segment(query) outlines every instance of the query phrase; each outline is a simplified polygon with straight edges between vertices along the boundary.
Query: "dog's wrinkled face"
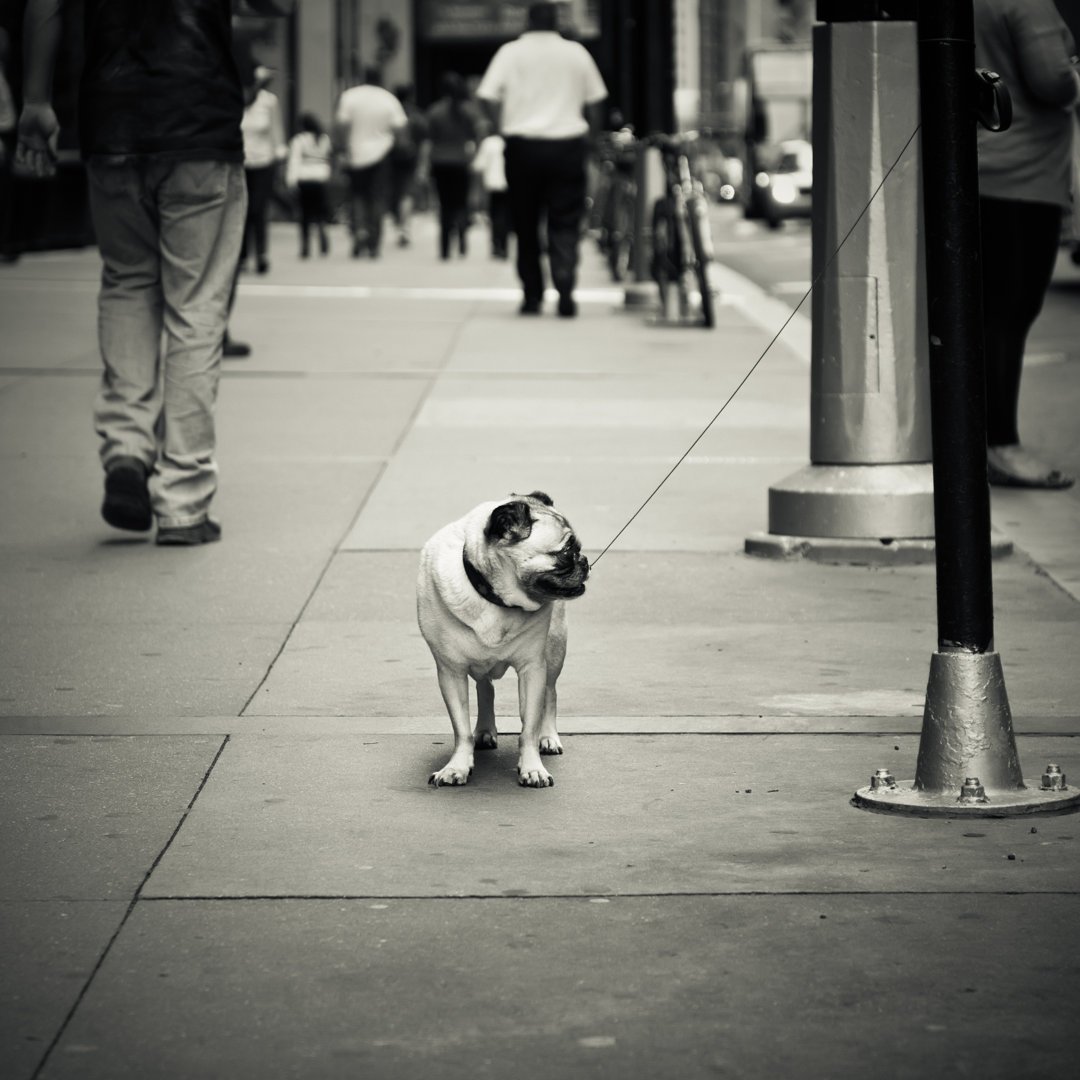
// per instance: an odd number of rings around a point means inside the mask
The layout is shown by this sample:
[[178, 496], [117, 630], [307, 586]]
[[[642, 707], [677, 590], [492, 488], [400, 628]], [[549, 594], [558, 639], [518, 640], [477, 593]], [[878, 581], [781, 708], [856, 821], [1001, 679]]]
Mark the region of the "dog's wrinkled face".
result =
[[553, 509], [551, 499], [541, 491], [497, 506], [490, 516], [484, 534], [491, 554], [511, 562], [520, 587], [532, 600], [542, 603], [555, 599], [570, 599], [583, 595], [590, 566], [570, 525], [564, 517]]

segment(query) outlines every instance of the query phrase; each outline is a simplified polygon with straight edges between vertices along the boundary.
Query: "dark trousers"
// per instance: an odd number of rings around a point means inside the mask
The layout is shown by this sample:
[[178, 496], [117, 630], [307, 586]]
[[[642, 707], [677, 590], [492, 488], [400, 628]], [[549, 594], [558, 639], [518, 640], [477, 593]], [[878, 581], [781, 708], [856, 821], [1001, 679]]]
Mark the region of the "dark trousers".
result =
[[15, 226], [15, 200], [16, 188], [13, 173], [13, 166], [16, 143], [14, 132], [0, 136], [0, 194], [0, 256], [13, 260], [20, 254], [20, 248], [16, 241]]
[[511, 221], [517, 237], [517, 270], [527, 302], [542, 300], [544, 282], [541, 261], [541, 224], [546, 218], [548, 259], [552, 283], [562, 296], [571, 294], [576, 283], [579, 241], [586, 196], [586, 143], [582, 138], [553, 140], [513, 137], [506, 139], [505, 158]]
[[390, 161], [388, 156], [371, 166], [349, 169], [350, 218], [355, 252], [363, 244], [367, 246], [369, 253], [374, 256], [379, 254], [384, 216], [388, 208], [390, 189]]
[[300, 214], [301, 252], [305, 257], [309, 252], [309, 237], [311, 226], [315, 227], [319, 237], [321, 250], [325, 253], [327, 249], [326, 224], [329, 217], [328, 184], [322, 182], [300, 181], [298, 185], [298, 199]]
[[462, 255], [466, 248], [465, 235], [468, 224], [468, 206], [469, 172], [466, 164], [432, 164], [431, 175], [439, 201], [440, 235], [440, 256], [448, 259], [453, 240], [456, 235]]
[[987, 442], [991, 447], [1019, 443], [1018, 406], [1023, 359], [1027, 335], [1040, 311], [1054, 268], [1059, 240], [1062, 210], [1056, 205], [980, 197], [980, 223], [982, 264], [984, 350], [987, 385]]
[[507, 254], [510, 229], [510, 216], [509, 197], [507, 191], [488, 191], [488, 207], [491, 229], [492, 254], [503, 259]]
[[243, 262], [253, 253], [258, 263], [265, 262], [267, 255], [267, 227], [269, 204], [273, 188], [274, 170], [273, 166], [253, 168], [245, 168], [245, 174], [248, 197], [248, 204], [241, 258]]
[[391, 185], [390, 206], [396, 223], [401, 229], [407, 226], [414, 192], [417, 163], [415, 159], [405, 161], [392, 161], [390, 173]]

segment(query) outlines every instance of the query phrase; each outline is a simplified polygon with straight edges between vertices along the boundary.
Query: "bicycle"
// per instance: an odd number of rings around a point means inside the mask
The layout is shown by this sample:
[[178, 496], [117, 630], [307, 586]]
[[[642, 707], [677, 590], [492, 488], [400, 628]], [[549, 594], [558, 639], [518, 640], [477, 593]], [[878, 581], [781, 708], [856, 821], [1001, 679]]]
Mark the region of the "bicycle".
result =
[[713, 258], [712, 240], [708, 222], [708, 205], [703, 186], [691, 172], [685, 137], [655, 136], [648, 141], [661, 151], [665, 180], [665, 194], [654, 203], [652, 223], [652, 275], [659, 288], [663, 318], [670, 318], [672, 285], [677, 293], [679, 319], [689, 319], [694, 294], [699, 297], [701, 324], [708, 329], [715, 326], [714, 300], [709, 280], [708, 267]]
[[637, 187], [634, 171], [636, 155], [635, 141], [631, 130], [625, 129], [610, 134], [599, 147], [600, 177], [596, 200], [599, 246], [606, 259], [612, 279], [617, 282], [625, 280], [633, 263], [634, 228]]

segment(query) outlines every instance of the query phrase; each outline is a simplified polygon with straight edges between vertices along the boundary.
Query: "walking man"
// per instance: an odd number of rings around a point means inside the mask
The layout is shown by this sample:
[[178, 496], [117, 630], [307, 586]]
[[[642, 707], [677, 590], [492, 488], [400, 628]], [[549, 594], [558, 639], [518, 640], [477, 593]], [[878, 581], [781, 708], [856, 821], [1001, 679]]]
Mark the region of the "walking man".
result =
[[398, 98], [381, 86], [381, 75], [377, 68], [371, 67], [365, 70], [363, 83], [345, 90], [339, 100], [336, 116], [336, 143], [345, 154], [349, 185], [351, 226], [353, 237], [352, 256], [357, 259], [365, 248], [373, 259], [380, 255], [383, 218], [390, 204], [392, 178], [391, 153], [399, 133], [408, 129], [408, 117]]
[[[243, 235], [246, 196], [240, 123], [243, 110], [241, 84], [232, 55], [231, 0], [157, 0], [151, 4], [85, 1], [84, 70], [79, 95], [79, 137], [87, 168], [90, 207], [103, 265], [98, 304], [98, 338], [104, 370], [93, 413], [106, 480], [102, 517], [116, 528], [147, 532], [157, 520], [157, 544], [190, 545], [219, 540], [222, 529], [208, 514], [217, 486], [214, 414], [229, 296]], [[45, 177], [55, 173], [56, 116], [51, 104], [52, 75], [60, 34], [62, 0], [27, 0], [24, 103], [19, 125], [16, 164], [23, 175]]]
[[517, 269], [524, 295], [520, 310], [523, 315], [539, 315], [544, 289], [540, 233], [546, 217], [548, 258], [552, 283], [559, 293], [558, 314], [573, 318], [577, 310], [573, 294], [576, 283], [581, 222], [585, 211], [587, 135], [600, 129], [602, 103], [608, 92], [593, 58], [581, 44], [565, 39], [557, 32], [557, 4], [536, 2], [529, 7], [527, 32], [497, 50], [476, 91], [505, 139], [505, 162], [511, 219], [517, 238]]

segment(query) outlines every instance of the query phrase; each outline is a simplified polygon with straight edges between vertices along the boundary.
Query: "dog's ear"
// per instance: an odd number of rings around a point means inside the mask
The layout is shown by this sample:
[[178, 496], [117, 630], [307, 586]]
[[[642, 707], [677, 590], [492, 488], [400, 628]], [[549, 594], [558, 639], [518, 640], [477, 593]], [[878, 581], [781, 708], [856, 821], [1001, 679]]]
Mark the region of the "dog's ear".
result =
[[512, 544], [525, 540], [531, 533], [533, 522], [528, 504], [523, 501], [515, 501], [498, 505], [491, 514], [484, 531], [485, 539], [490, 543], [501, 541]]
[[547, 493], [540, 491], [532, 491], [528, 497], [538, 501], [549, 507], [553, 507], [553, 500]]

